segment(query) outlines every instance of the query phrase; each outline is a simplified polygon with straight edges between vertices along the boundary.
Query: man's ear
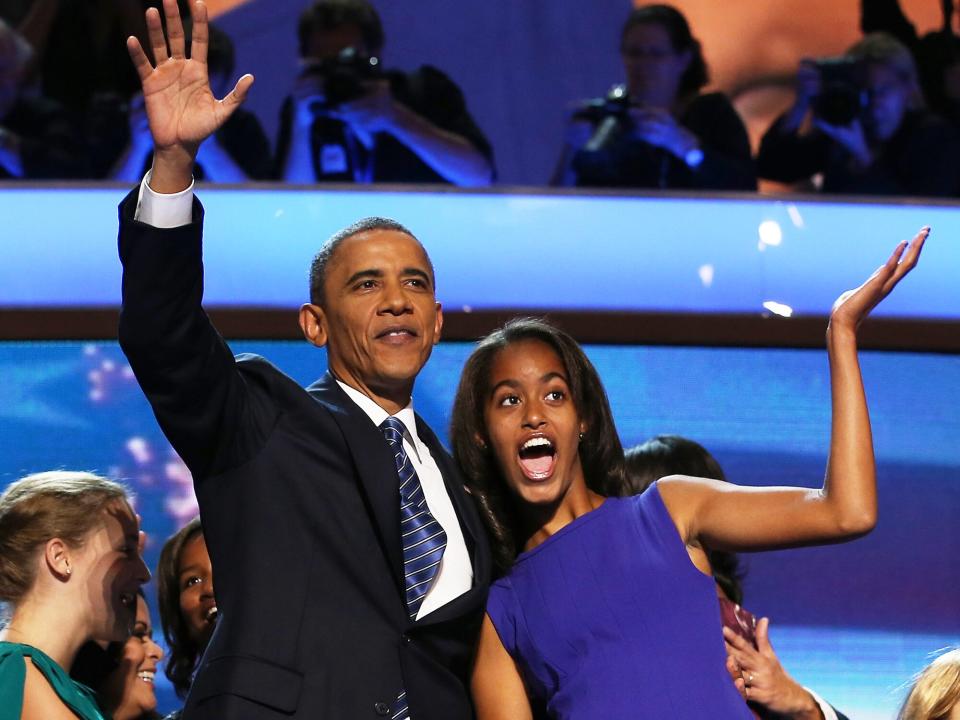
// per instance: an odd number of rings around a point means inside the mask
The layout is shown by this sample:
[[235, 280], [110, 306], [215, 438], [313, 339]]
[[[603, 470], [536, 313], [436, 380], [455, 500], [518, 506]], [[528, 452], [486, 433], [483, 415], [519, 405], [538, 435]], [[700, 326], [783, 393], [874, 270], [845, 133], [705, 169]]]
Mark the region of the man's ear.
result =
[[322, 347], [328, 342], [328, 333], [326, 325], [326, 318], [324, 310], [321, 306], [309, 303], [307, 303], [301, 306], [299, 313], [299, 323], [306, 340], [317, 347]]
[[434, 345], [438, 344], [441, 338], [441, 334], [443, 322], [442, 304], [438, 302], [436, 304], [436, 317], [435, 324]]
[[71, 575], [73, 571], [70, 549], [62, 539], [58, 538], [53, 538], [47, 541], [44, 550], [44, 559], [48, 568], [53, 575], [62, 581], [66, 581]]

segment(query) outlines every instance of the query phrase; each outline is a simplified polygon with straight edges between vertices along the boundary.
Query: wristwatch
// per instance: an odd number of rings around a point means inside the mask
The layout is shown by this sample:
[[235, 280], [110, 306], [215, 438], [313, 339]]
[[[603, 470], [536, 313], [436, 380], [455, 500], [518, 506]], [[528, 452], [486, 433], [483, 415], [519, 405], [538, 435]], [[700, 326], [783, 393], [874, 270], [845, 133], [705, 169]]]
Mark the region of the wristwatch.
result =
[[704, 152], [697, 146], [695, 146], [686, 152], [683, 158], [686, 165], [692, 170], [697, 169], [702, 163], [704, 159]]

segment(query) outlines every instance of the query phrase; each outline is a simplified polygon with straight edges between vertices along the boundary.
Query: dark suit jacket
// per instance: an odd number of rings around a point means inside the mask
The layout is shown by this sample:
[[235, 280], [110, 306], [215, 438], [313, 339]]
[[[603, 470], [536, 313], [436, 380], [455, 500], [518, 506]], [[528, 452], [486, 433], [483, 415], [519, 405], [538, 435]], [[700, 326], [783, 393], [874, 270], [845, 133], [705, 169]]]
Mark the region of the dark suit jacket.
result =
[[473, 717], [466, 684], [490, 576], [490, 555], [483, 529], [453, 462], [428, 427], [418, 418], [418, 432], [437, 461], [460, 521], [474, 567], [473, 589], [416, 623], [408, 620], [404, 600], [397, 477], [393, 457], [381, 432], [328, 374], [306, 391], [259, 356], [235, 358], [202, 311], [201, 205], [195, 200], [193, 225], [162, 231], [132, 220], [136, 197], [131, 193], [120, 207], [120, 254], [124, 267], [120, 342], [165, 434], [192, 472], [213, 567], [220, 620], [195, 679], [184, 711], [184, 719], [249, 720], [287, 718], [350, 720], [386, 717], [399, 689], [406, 689], [413, 720], [454, 720]]

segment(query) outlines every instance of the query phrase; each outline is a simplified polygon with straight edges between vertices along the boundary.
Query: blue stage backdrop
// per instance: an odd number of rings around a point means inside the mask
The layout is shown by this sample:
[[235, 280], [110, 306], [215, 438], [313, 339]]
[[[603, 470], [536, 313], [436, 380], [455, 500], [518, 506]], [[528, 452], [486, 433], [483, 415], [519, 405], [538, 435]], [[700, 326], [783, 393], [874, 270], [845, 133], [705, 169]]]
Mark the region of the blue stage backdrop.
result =
[[[755, 555], [747, 558], [746, 608], [772, 619], [772, 641], [788, 671], [858, 720], [891, 719], [907, 681], [936, 649], [960, 642], [960, 563], [960, 525], [956, 520], [960, 497], [960, 357], [946, 355], [864, 353], [863, 367], [873, 414], [881, 497], [879, 526], [871, 536], [848, 545]], [[826, 355], [816, 351], [603, 346], [587, 348], [606, 384], [625, 445], [633, 444], [659, 433], [677, 433], [696, 439], [714, 452], [733, 481], [749, 485], [779, 484], [820, 485], [830, 435]], [[123, 356], [114, 343], [0, 343], [0, 457], [0, 488], [22, 474], [57, 467], [97, 470], [130, 484], [149, 536], [148, 562], [155, 566], [162, 541], [197, 512], [189, 473], [165, 442]], [[442, 343], [418, 381], [415, 406], [438, 431], [446, 429], [455, 385], [470, 345]], [[310, 383], [325, 367], [324, 353], [297, 342], [236, 342], [233, 350], [264, 354], [301, 383]], [[165, 681], [159, 683], [162, 710], [172, 709], [177, 702]], [[155, 610], [153, 586], [147, 589]]]

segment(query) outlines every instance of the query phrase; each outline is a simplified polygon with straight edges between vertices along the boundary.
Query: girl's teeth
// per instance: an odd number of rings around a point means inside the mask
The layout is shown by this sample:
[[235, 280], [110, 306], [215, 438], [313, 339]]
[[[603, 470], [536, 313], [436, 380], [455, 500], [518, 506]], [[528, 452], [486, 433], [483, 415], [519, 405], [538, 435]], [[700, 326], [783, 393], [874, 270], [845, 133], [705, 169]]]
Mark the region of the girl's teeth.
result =
[[153, 683], [155, 676], [155, 672], [151, 671], [143, 671], [137, 674], [137, 676], [140, 679], [145, 682]]

